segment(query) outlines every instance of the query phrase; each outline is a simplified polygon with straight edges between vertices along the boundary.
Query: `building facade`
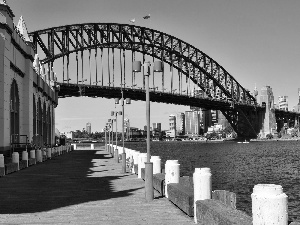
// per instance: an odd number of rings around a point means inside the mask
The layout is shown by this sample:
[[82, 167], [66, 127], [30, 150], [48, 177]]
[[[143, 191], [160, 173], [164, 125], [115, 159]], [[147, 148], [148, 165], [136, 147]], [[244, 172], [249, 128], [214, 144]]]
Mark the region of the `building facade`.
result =
[[177, 113], [176, 118], [176, 135], [184, 135], [185, 133], [185, 114], [183, 113]]
[[200, 111], [186, 111], [185, 114], [185, 134], [188, 135], [199, 135], [200, 133]]
[[46, 73], [39, 63], [38, 57], [35, 53], [27, 32], [27, 28], [23, 19], [21, 16], [17, 27], [13, 22], [14, 14], [10, 8], [4, 1], [0, 1], [0, 154], [6, 154], [10, 152], [13, 144], [30, 142], [38, 146], [51, 145], [55, 145], [55, 108], [57, 105], [57, 92], [52, 88], [53, 84], [50, 80], [50, 72]]
[[278, 99], [278, 109], [286, 111], [288, 111], [288, 96], [279, 96]]
[[89, 121], [86, 125], [86, 132], [89, 134], [91, 134], [91, 124]]
[[161, 123], [153, 123], [153, 131], [161, 132]]

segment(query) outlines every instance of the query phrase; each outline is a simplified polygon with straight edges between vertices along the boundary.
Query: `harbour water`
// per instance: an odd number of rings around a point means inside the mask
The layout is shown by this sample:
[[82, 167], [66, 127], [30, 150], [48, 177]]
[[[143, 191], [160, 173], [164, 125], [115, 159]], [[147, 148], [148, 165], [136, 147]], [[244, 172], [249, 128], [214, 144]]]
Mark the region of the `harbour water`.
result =
[[[169, 142], [151, 142], [151, 155], [159, 155], [162, 160], [162, 168], [164, 168], [165, 161], [171, 159], [178, 159], [180, 164], [181, 176], [187, 175], [191, 176], [194, 167], [207, 167], [211, 168], [213, 178], [212, 182], [213, 190], [226, 190], [236, 193], [237, 197], [237, 208], [251, 215], [251, 195], [254, 185], [261, 183], [269, 183], [282, 185], [284, 191], [288, 196], [289, 221], [300, 221], [300, 141], [278, 141], [241, 143], [233, 142], [201, 142], [171, 141]], [[146, 152], [146, 142], [132, 142], [130, 143], [125, 143], [125, 147], [143, 152]]]

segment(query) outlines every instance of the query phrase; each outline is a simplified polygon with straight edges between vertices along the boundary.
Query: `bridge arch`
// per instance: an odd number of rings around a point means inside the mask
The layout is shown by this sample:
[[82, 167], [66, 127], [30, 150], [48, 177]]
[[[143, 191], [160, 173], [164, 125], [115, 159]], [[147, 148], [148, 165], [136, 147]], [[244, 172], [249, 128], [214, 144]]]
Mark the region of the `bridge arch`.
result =
[[[133, 25], [112, 23], [86, 23], [61, 26], [35, 31], [29, 34], [36, 53], [42, 52], [43, 56], [40, 62], [52, 68], [55, 60], [67, 57], [67, 67], [69, 64], [69, 57], [72, 53], [76, 53], [77, 67], [77, 84], [69, 83], [69, 75], [65, 76], [63, 69], [63, 82], [58, 84], [63, 85], [59, 92], [63, 89], [73, 90], [71, 96], [79, 96], [92, 86], [90, 81], [90, 85], [84, 85], [78, 82], [84, 82], [83, 75], [83, 52], [88, 50], [91, 57], [91, 51], [95, 50], [95, 58], [99, 48], [101, 51], [101, 61], [102, 57], [103, 49], [107, 48], [108, 54], [110, 49], [120, 49], [120, 62], [121, 60], [121, 50], [123, 50], [123, 58], [126, 50], [143, 54], [143, 60], [145, 63], [145, 55], [162, 61], [170, 66], [175, 68], [197, 87], [203, 93], [206, 99], [218, 100], [206, 104], [205, 100], [194, 97], [195, 106], [202, 107], [208, 109], [220, 109], [239, 136], [246, 137], [255, 137], [259, 132], [260, 127], [257, 121], [258, 115], [256, 99], [231, 75], [219, 64], [205, 53], [191, 45], [171, 35], [152, 29]], [[81, 52], [82, 68], [82, 80], [78, 81], [78, 53]], [[113, 89], [106, 89], [102, 90], [102, 98], [104, 92], [110, 91], [110, 97], [120, 97], [115, 93], [121, 91], [114, 86]], [[178, 104], [177, 99], [173, 98], [165, 102]], [[97, 79], [95, 92], [101, 92], [97, 85], [98, 81]], [[123, 85], [122, 78], [122, 65], [121, 68], [121, 85]], [[136, 90], [130, 90], [133, 92], [141, 96]], [[55, 79], [50, 74], [50, 79]], [[169, 99], [168, 95], [163, 99]], [[138, 97], [137, 99], [141, 100], [144, 98]], [[109, 97], [105, 93], [104, 97]], [[134, 61], [134, 55], [131, 61]]]
[[138, 52], [151, 56], [171, 65], [183, 74], [200, 88], [210, 97], [225, 99], [229, 99], [236, 103], [256, 105], [256, 99], [232, 76], [220, 65], [210, 57], [195, 47], [171, 35], [152, 29], [133, 25], [112, 23], [86, 23], [84, 24], [76, 24], [50, 28], [42, 30], [35, 31], [30, 34], [35, 50], [40, 48], [46, 57], [40, 61], [44, 64], [51, 64], [57, 59], [71, 54], [75, 52], [101, 48], [116, 48]]

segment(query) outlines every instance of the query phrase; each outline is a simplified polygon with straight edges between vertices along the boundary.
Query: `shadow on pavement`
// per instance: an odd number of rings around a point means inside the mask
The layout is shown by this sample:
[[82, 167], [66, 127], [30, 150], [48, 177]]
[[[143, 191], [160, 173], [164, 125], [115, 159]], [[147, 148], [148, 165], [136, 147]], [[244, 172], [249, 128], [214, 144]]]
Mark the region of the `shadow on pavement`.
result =
[[110, 163], [106, 161], [110, 158], [104, 151], [96, 151], [79, 150], [55, 158], [4, 177], [0, 178], [0, 214], [15, 214], [41, 212], [82, 203], [127, 196], [139, 188], [115, 192], [112, 186], [112, 181], [128, 175], [112, 176], [106, 176], [102, 174], [109, 169], [102, 166]]

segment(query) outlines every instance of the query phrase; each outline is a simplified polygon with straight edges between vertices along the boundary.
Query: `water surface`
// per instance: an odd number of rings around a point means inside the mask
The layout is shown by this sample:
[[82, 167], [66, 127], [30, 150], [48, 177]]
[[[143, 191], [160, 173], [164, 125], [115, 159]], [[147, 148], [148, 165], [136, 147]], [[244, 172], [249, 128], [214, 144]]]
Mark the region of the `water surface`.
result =
[[[284, 192], [289, 196], [289, 220], [294, 221], [300, 221], [300, 142], [296, 141], [268, 142], [251, 142], [248, 144], [239, 144], [235, 142], [207, 142], [198, 142], [172, 141], [170, 142], [151, 142], [151, 155], [159, 155], [162, 160], [162, 168], [164, 168], [165, 161], [171, 159], [178, 159], [180, 164], [181, 176], [186, 175], [191, 176], [193, 164], [197, 167], [207, 167], [211, 168], [212, 174], [212, 182], [213, 190], [227, 190], [236, 193], [237, 197], [237, 208], [244, 211], [251, 216], [251, 195], [254, 185], [263, 183], [270, 184], [278, 184], [282, 186]], [[125, 143], [125, 147], [143, 152], [146, 152], [146, 142], [134, 142], [132, 143]]]

